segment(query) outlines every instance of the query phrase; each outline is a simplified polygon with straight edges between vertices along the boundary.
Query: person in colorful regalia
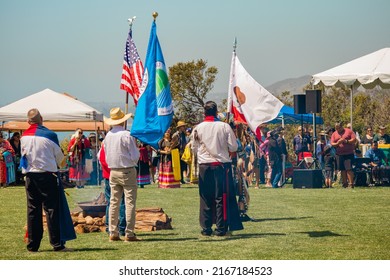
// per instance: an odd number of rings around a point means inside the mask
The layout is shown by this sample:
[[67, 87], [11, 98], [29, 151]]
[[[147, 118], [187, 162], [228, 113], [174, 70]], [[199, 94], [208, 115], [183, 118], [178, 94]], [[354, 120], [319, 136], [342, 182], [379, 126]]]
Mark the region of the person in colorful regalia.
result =
[[73, 136], [72, 136], [68, 146], [69, 160], [70, 164], [69, 171], [69, 181], [74, 182], [77, 188], [84, 188], [85, 183], [90, 180], [90, 174], [86, 170], [86, 159], [90, 157], [90, 151], [91, 145], [88, 139], [83, 134], [82, 129], [78, 128]]
[[145, 185], [149, 185], [151, 182], [150, 168], [151, 164], [151, 158], [149, 146], [145, 144], [140, 142], [138, 144], [140, 155], [140, 157], [137, 166], [137, 184], [140, 188], [144, 188]]
[[163, 138], [158, 143], [160, 156], [158, 184], [158, 188], [180, 188], [180, 179], [175, 179], [173, 168], [172, 161], [171, 151], [178, 146], [178, 141], [171, 138], [171, 131], [169, 128], [165, 133]]

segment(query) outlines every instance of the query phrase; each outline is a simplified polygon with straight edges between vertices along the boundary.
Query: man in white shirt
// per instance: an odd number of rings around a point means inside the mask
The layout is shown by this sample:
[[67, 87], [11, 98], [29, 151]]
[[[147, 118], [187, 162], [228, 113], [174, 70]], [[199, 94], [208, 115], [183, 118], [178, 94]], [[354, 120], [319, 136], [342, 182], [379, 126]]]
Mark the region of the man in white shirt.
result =
[[113, 127], [107, 134], [104, 141], [104, 145], [107, 165], [110, 169], [110, 182], [111, 192], [109, 212], [109, 232], [110, 234], [109, 241], [121, 241], [119, 234], [118, 224], [119, 208], [123, 193], [125, 197], [126, 213], [126, 217], [125, 242], [140, 241], [134, 233], [136, 214], [137, 185], [136, 178], [136, 167], [140, 156], [136, 141], [124, 127], [126, 120], [130, 118], [131, 114], [124, 114], [120, 108], [114, 108], [110, 110], [110, 118], [106, 118], [105, 122]]
[[232, 180], [232, 174], [230, 152], [235, 152], [238, 146], [236, 138], [232, 129], [229, 124], [220, 121], [217, 117], [217, 104], [212, 101], [207, 101], [204, 107], [205, 119], [194, 130], [194, 140], [193, 151], [197, 153], [198, 157], [199, 169], [200, 219], [200, 225], [202, 229], [201, 234], [205, 236], [211, 236], [213, 232], [212, 227], [214, 217], [216, 226], [215, 233], [216, 236], [225, 236], [228, 231], [239, 230], [243, 228], [240, 218]]

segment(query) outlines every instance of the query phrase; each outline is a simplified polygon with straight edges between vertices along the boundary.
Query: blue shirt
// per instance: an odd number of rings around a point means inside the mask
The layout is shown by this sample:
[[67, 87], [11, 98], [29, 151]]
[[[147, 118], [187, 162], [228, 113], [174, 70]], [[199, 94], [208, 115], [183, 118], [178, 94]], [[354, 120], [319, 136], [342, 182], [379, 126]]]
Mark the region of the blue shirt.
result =
[[382, 149], [375, 149], [375, 150], [371, 148], [366, 152], [365, 157], [370, 158], [372, 162], [380, 166], [382, 165], [382, 160], [385, 160], [386, 158], [386, 156]]

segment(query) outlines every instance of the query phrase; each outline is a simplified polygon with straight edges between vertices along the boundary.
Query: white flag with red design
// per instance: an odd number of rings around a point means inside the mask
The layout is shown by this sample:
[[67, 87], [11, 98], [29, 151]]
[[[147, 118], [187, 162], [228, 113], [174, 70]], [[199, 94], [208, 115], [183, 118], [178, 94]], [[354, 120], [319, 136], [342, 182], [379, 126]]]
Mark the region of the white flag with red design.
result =
[[282, 102], [269, 92], [252, 78], [242, 65], [235, 53], [233, 53], [230, 76], [228, 100], [228, 111], [234, 115], [234, 120], [248, 125], [254, 133], [258, 126], [276, 118], [281, 109], [284, 105]]

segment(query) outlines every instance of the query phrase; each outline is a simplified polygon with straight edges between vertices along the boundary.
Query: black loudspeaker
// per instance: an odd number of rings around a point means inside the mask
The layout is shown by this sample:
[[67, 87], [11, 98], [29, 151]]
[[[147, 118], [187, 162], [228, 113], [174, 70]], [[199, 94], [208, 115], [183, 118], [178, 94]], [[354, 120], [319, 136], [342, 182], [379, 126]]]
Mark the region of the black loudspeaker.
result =
[[306, 114], [306, 96], [303, 94], [295, 94], [294, 97], [294, 114]]
[[322, 188], [322, 170], [318, 169], [297, 169], [293, 171], [293, 188]]
[[306, 90], [306, 112], [309, 113], [321, 113], [322, 109], [321, 102], [321, 90]]

